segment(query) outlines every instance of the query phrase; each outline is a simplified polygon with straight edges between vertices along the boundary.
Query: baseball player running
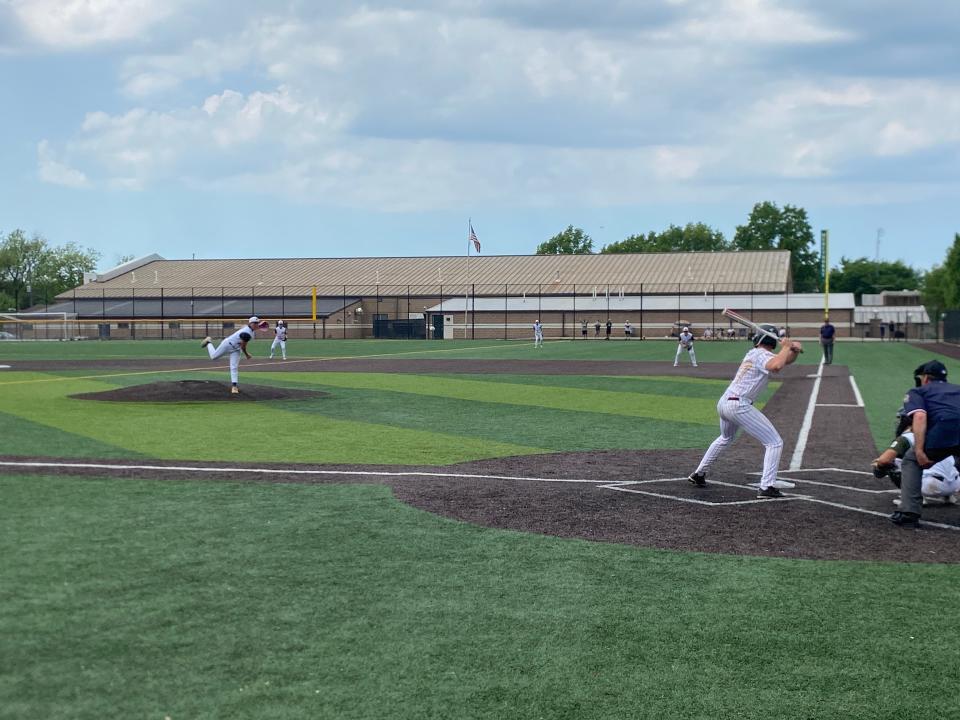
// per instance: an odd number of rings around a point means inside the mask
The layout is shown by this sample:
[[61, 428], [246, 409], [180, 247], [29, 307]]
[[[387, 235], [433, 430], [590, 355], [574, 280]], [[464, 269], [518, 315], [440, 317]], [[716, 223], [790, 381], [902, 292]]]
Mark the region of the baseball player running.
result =
[[256, 329], [266, 330], [270, 324], [266, 321], [262, 321], [256, 316], [251, 316], [245, 325], [225, 339], [214, 350], [212, 338], [208, 336], [202, 341], [201, 346], [207, 349], [210, 359], [216, 359], [229, 353], [231, 385], [231, 394], [240, 394], [238, 386], [238, 370], [242, 352], [247, 359], [251, 359], [251, 355], [246, 350], [248, 343], [254, 339]]
[[754, 346], [744, 357], [735, 376], [717, 404], [721, 433], [712, 443], [695, 471], [688, 476], [688, 481], [699, 487], [706, 486], [706, 472], [716, 459], [732, 442], [740, 429], [760, 441], [765, 447], [763, 470], [757, 498], [782, 498], [782, 493], [774, 485], [784, 442], [769, 419], [753, 406], [754, 401], [767, 386], [770, 373], [777, 372], [795, 361], [802, 350], [801, 343], [794, 341], [785, 342], [778, 353], [772, 352], [778, 341], [777, 327], [770, 325], [760, 325], [761, 331], [752, 337]]
[[539, 347], [542, 348], [543, 344], [543, 331], [542, 326], [539, 319], [534, 322], [533, 326], [534, 332], [534, 341], [535, 347]]
[[275, 350], [279, 345], [282, 355], [282, 359], [286, 360], [286, 345], [287, 327], [284, 320], [278, 320], [275, 329], [275, 337], [271, 345], [269, 358], [274, 360], [275, 354]]
[[675, 358], [674, 367], [678, 366], [682, 351], [686, 351], [688, 354], [693, 367], [698, 367], [694, 347], [694, 337], [688, 327], [684, 326], [679, 336], [679, 340]]

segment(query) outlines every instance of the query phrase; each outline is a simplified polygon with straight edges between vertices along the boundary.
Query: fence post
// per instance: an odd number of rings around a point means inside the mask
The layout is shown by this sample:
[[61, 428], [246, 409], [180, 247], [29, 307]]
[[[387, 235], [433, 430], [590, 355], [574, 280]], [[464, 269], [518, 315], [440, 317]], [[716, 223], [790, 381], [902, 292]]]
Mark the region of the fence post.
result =
[[471, 339], [475, 341], [475, 324], [476, 320], [475, 315], [475, 283], [471, 283]]
[[160, 302], [160, 318], [161, 340], [165, 339], [165, 329], [166, 321], [165, 323], [164, 300], [164, 289], [165, 288], [161, 287]]
[[508, 284], [504, 283], [504, 340], [508, 340]]

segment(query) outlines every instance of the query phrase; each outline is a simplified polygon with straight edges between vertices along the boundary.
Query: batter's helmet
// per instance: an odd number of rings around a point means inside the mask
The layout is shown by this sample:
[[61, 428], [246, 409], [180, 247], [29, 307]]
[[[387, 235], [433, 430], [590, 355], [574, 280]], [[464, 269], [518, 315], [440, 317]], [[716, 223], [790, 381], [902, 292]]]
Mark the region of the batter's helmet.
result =
[[776, 347], [779, 332], [776, 326], [769, 324], [762, 324], [757, 327], [766, 332], [756, 332], [751, 339], [754, 346], [762, 346]]

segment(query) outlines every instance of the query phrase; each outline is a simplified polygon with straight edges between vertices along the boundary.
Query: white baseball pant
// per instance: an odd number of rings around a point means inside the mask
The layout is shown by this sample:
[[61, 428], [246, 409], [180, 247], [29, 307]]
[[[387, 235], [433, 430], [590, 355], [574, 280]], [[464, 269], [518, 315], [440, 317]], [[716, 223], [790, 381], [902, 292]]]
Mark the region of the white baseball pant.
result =
[[[688, 352], [692, 366], [697, 366], [697, 362], [694, 349], [692, 344]], [[674, 365], [677, 366], [682, 352], [685, 350], [681, 344], [678, 344], [675, 359]]]
[[776, 479], [783, 446], [782, 438], [769, 420], [747, 400], [730, 400], [725, 397], [718, 402], [717, 408], [720, 419], [721, 434], [711, 444], [696, 470], [697, 473], [705, 472], [728, 446], [733, 442], [739, 429], [743, 429], [746, 433], [760, 441], [765, 447], [763, 471], [760, 483], [761, 490], [770, 487]]
[[271, 345], [270, 352], [270, 358], [274, 357], [275, 350], [278, 345], [281, 349], [283, 359], [286, 359], [285, 340], [281, 340], [279, 337], [275, 337]]
[[219, 358], [225, 354], [230, 353], [229, 361], [231, 382], [234, 384], [238, 384], [238, 370], [241, 357], [241, 351], [225, 340], [214, 350], [213, 343], [208, 344], [206, 347], [211, 360]]

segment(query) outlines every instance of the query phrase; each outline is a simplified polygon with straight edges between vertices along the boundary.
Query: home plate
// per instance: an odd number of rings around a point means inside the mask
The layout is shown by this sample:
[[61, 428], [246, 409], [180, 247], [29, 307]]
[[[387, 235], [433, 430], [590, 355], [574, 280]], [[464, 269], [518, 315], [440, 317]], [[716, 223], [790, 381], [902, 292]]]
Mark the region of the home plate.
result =
[[[777, 479], [772, 483], [773, 487], [780, 489], [794, 489], [796, 486], [796, 484], [785, 480]], [[757, 482], [755, 483], [749, 483], [749, 487], [759, 488], [761, 483]]]

